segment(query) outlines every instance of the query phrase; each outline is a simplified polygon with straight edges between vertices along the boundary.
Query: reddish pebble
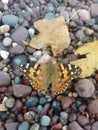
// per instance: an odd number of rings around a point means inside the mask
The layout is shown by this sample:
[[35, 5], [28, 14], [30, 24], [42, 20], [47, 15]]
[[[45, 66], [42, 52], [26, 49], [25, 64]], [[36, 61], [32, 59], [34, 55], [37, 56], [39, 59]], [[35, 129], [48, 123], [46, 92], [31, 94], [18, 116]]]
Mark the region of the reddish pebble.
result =
[[62, 124], [60, 123], [58, 123], [52, 126], [52, 130], [61, 130], [62, 128]]
[[97, 121], [93, 123], [91, 129], [92, 130], [98, 130], [98, 121]]
[[89, 113], [94, 114], [98, 113], [98, 99], [94, 99], [96, 100], [93, 100], [90, 102], [89, 103], [87, 107], [87, 108], [89, 112]]
[[86, 116], [82, 115], [79, 115], [77, 118], [77, 122], [82, 126], [84, 126], [90, 123], [89, 122], [89, 121]]
[[68, 97], [64, 97], [64, 99], [63, 97], [61, 101], [61, 105], [63, 109], [64, 110], [65, 110], [71, 106], [73, 102], [72, 98]]

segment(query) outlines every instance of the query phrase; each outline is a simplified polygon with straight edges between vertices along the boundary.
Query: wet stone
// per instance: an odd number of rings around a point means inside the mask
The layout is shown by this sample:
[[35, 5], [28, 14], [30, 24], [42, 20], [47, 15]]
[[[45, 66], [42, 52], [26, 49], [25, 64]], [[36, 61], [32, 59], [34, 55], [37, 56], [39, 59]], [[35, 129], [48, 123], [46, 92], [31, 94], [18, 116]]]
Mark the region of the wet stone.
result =
[[74, 113], [70, 113], [68, 116], [68, 120], [71, 122], [76, 120], [76, 114]]
[[30, 96], [28, 95], [32, 92], [32, 88], [29, 86], [20, 84], [16, 84], [15, 86], [15, 84], [11, 87], [13, 87], [13, 92], [14, 96], [20, 98], [28, 96]]
[[5, 123], [6, 130], [17, 130], [19, 123], [17, 122], [12, 122], [8, 123]]
[[94, 3], [91, 5], [90, 12], [92, 17], [98, 17], [98, 3]]
[[60, 115], [60, 122], [65, 125], [66, 123], [67, 125], [68, 119], [68, 113], [64, 112], [61, 112]]

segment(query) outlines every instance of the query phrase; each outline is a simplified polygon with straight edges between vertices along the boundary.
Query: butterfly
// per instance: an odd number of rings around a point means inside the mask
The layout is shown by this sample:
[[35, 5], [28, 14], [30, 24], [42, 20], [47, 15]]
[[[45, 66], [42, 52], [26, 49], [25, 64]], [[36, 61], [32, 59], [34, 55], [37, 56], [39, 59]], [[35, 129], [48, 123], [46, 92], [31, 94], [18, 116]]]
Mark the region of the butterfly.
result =
[[81, 72], [81, 71], [80, 67], [79, 67], [75, 65], [67, 64], [67, 66], [64, 66], [63, 64], [48, 62], [50, 63], [45, 64], [41, 64], [41, 65], [36, 63], [34, 66], [29, 63], [26, 65], [21, 65], [17, 67], [17, 71], [19, 72], [26, 77], [29, 81], [31, 85], [34, 89], [34, 90], [38, 90], [37, 91], [45, 94], [46, 93], [51, 92], [56, 95], [57, 95], [64, 92], [68, 87], [68, 83], [69, 85], [70, 81], [76, 78], [78, 78]]

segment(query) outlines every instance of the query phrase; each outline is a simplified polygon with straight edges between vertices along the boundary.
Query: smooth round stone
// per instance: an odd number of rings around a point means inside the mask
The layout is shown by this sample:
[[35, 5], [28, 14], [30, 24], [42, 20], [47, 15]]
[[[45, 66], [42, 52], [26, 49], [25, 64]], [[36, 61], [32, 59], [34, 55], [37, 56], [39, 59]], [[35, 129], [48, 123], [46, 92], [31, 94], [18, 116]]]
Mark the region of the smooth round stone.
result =
[[90, 123], [89, 122], [89, 121], [87, 117], [83, 115], [78, 115], [77, 120], [77, 121], [81, 126], [85, 126]]
[[52, 3], [48, 3], [47, 6], [46, 10], [47, 8], [47, 12], [51, 12], [54, 11], [55, 8], [54, 7]]
[[80, 2], [76, 0], [71, 0], [69, 1], [68, 1], [70, 6], [73, 7], [78, 6], [76, 5]]
[[76, 114], [74, 113], [70, 113], [68, 116], [68, 120], [71, 122], [76, 120]]
[[52, 130], [62, 130], [62, 124], [60, 123], [56, 123], [58, 124], [54, 124], [52, 127]]
[[67, 125], [68, 119], [68, 113], [64, 112], [61, 112], [60, 115], [60, 122], [65, 125], [66, 123]]
[[43, 116], [41, 115], [46, 115], [49, 110], [50, 106], [50, 104], [48, 103], [46, 104], [45, 104], [42, 110], [40, 115]]
[[18, 21], [18, 22], [21, 26], [24, 22], [24, 18], [22, 18], [20, 17]]
[[36, 114], [32, 111], [29, 111], [25, 113], [24, 116], [25, 121], [26, 120], [30, 120], [34, 119], [35, 115]]
[[[6, 130], [17, 130], [17, 128], [19, 124], [18, 122], [8, 122], [10, 123], [5, 123]], [[1, 130], [1, 129], [0, 128], [0, 130]]]
[[30, 129], [30, 125], [28, 121], [24, 121], [18, 126], [18, 130], [29, 130]]
[[12, 60], [12, 66], [14, 70], [17, 66], [18, 66], [22, 64], [26, 65], [28, 63], [27, 56], [26, 56], [23, 54], [15, 56], [14, 57]]
[[56, 17], [54, 13], [50, 12], [49, 12], [45, 14], [44, 19], [50, 19], [50, 20], [55, 18]]
[[27, 107], [33, 107], [38, 105], [39, 99], [36, 97], [31, 97], [27, 99], [26, 104]]
[[68, 130], [68, 126], [66, 125], [65, 124], [62, 128], [62, 130]]
[[39, 102], [39, 104], [44, 105], [47, 101], [45, 97], [40, 97]]
[[42, 52], [40, 51], [35, 51], [33, 54], [33, 55], [35, 58], [39, 58], [41, 56]]
[[43, 117], [42, 115], [40, 122], [42, 126], [49, 126], [51, 121], [50, 117], [45, 115]]
[[91, 4], [90, 10], [91, 16], [95, 18], [96, 17], [98, 17], [98, 3], [95, 3]]
[[37, 62], [37, 58], [36, 58], [31, 55], [28, 56], [30, 57], [28, 57], [30, 62]]
[[28, 31], [31, 39], [32, 38], [33, 38], [35, 34], [35, 30], [32, 28], [28, 29]]
[[28, 28], [30, 27], [28, 26], [30, 26], [28, 21], [26, 20], [25, 19], [22, 25], [23, 27]]
[[30, 127], [30, 130], [39, 130], [40, 127], [39, 124], [36, 123]]
[[22, 43], [22, 40], [26, 40], [29, 36], [28, 30], [25, 28], [21, 26], [20, 26], [12, 33], [11, 38], [12, 38], [14, 42], [18, 43]]
[[90, 14], [88, 10], [82, 9], [81, 9], [78, 14], [79, 14], [79, 16], [84, 22], [88, 22], [90, 19]]
[[65, 110], [71, 106], [73, 102], [72, 98], [68, 97], [65, 97], [61, 99], [61, 105], [63, 109], [64, 110]]
[[35, 51], [35, 49], [29, 46], [28, 47], [27, 45], [26, 50], [29, 54], [33, 54]]
[[75, 35], [77, 39], [82, 40], [85, 36], [84, 31], [82, 30], [78, 30]]
[[94, 30], [89, 28], [85, 28], [85, 34], [89, 36], [93, 34], [94, 34]]
[[13, 93], [15, 97], [21, 98], [29, 96], [29, 95], [32, 91], [32, 88], [30, 86], [19, 84], [13, 84], [12, 88], [13, 86]]
[[98, 130], [98, 121], [96, 121], [92, 124], [91, 129], [92, 130]]
[[52, 106], [54, 114], [58, 114], [62, 111], [61, 110], [60, 102], [56, 101], [53, 101]]
[[20, 100], [16, 100], [14, 107], [10, 110], [13, 112], [18, 112], [22, 111], [23, 104]]
[[25, 9], [26, 7], [26, 3], [24, 1], [20, 1], [19, 6], [21, 9]]
[[40, 113], [41, 113], [42, 109], [43, 109], [42, 105], [38, 105], [37, 108], [37, 112]]
[[53, 118], [52, 119], [51, 124], [53, 125], [57, 123], [59, 119], [59, 116], [55, 115], [51, 117]]
[[50, 4], [51, 3], [56, 7], [57, 7], [59, 3], [58, 2], [57, 0], [50, 0]]
[[0, 112], [0, 120], [6, 120], [8, 117], [6, 113], [1, 111]]
[[88, 111], [90, 112], [88, 113], [94, 114], [98, 113], [98, 99], [96, 99], [91, 101], [90, 101], [87, 107]]
[[6, 107], [11, 108], [13, 107], [15, 103], [15, 99], [14, 98], [10, 98], [6, 100], [5, 103]]
[[0, 34], [3, 34], [9, 31], [10, 30], [10, 26], [8, 25], [4, 25], [0, 26]]
[[14, 80], [14, 83], [17, 84], [21, 83], [21, 79], [20, 76], [16, 76]]
[[4, 60], [8, 59], [9, 55], [9, 52], [5, 50], [0, 50], [0, 55]]
[[87, 97], [85, 98], [89, 97], [92, 97], [94, 93], [95, 89], [95, 87], [93, 83], [90, 79], [82, 79], [78, 81], [75, 85], [75, 89], [79, 96], [82, 97]]
[[74, 121], [70, 123], [68, 127], [69, 130], [85, 130], [75, 121]]
[[9, 25], [11, 27], [15, 27], [18, 23], [18, 17], [14, 15], [10, 14], [8, 15], [2, 16], [2, 23], [5, 24]]
[[1, 71], [0, 72], [0, 87], [4, 86], [8, 86], [10, 83], [11, 79], [9, 74], [5, 72]]
[[8, 37], [7, 37], [3, 39], [3, 45], [6, 47], [10, 46], [12, 42], [12, 39]]
[[3, 4], [8, 4], [9, 0], [2, 0]]
[[88, 24], [93, 27], [94, 26], [96, 22], [94, 18], [92, 20], [91, 18]]

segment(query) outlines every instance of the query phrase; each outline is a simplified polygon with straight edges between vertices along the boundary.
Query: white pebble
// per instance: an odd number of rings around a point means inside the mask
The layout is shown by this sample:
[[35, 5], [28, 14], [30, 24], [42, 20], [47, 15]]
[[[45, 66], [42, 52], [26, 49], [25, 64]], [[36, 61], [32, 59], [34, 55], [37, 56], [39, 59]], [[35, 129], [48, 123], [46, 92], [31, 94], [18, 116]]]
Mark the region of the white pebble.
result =
[[31, 38], [34, 36], [35, 30], [33, 28], [29, 28], [31, 29], [28, 29], [29, 34]]
[[11, 45], [12, 41], [12, 39], [8, 37], [6, 37], [5, 39], [4, 37], [3, 44], [3, 45], [7, 47]]
[[4, 50], [0, 50], [0, 56], [4, 59], [8, 59], [9, 53], [8, 51]]
[[17, 43], [13, 42], [12, 45], [14, 47], [18, 46], [17, 45]]
[[9, 0], [2, 0], [3, 4], [8, 4]]
[[10, 30], [10, 26], [8, 25], [4, 25], [0, 26], [0, 34], [3, 34], [9, 31]]

